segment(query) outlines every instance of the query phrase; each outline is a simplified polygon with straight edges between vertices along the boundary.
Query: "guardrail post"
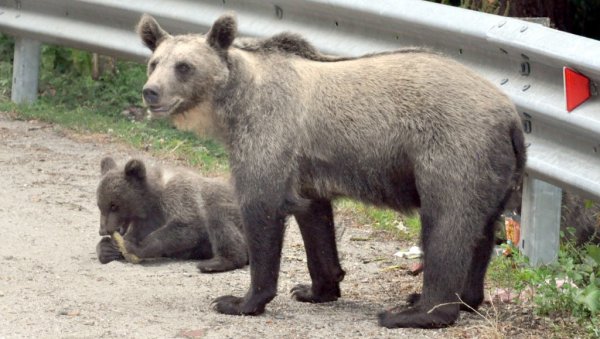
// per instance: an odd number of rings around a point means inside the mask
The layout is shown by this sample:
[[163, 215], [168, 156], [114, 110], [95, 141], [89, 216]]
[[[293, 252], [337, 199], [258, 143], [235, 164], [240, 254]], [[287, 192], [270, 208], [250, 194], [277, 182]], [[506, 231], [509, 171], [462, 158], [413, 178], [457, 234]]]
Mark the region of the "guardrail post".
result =
[[523, 185], [521, 227], [521, 232], [519, 248], [529, 259], [531, 265], [535, 266], [552, 263], [557, 260], [559, 245], [560, 224], [562, 193], [561, 189], [545, 182], [534, 178], [526, 174], [523, 181]]
[[11, 92], [11, 100], [16, 103], [31, 103], [35, 101], [37, 97], [41, 47], [41, 42], [23, 37], [17, 37], [15, 40], [15, 45], [13, 69], [13, 76]]

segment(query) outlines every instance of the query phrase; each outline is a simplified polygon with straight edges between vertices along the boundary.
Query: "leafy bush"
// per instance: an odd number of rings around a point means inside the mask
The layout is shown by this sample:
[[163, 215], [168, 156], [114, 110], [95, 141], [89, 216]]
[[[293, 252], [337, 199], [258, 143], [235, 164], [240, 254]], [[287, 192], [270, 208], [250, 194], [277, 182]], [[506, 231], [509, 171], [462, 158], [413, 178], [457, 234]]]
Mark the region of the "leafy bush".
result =
[[600, 321], [597, 317], [600, 313], [600, 246], [588, 244], [584, 249], [577, 249], [572, 243], [568, 243], [559, 253], [558, 263], [532, 271], [533, 284], [538, 288], [534, 300], [538, 312], [543, 315], [569, 315], [574, 317], [594, 335], [600, 336]]
[[105, 73], [96, 81], [91, 78], [92, 60], [92, 53], [66, 48], [45, 45], [42, 49], [42, 60], [39, 90], [41, 95], [40, 100], [51, 105], [61, 105], [68, 109], [86, 107], [94, 110], [99, 113], [113, 117], [119, 115], [121, 111], [128, 107], [141, 105], [141, 96], [140, 92], [146, 79], [145, 66], [130, 62], [117, 62], [115, 74], [109, 72]]
[[498, 257], [493, 260], [488, 271], [488, 279], [495, 284], [511, 288], [518, 294], [528, 290], [533, 292], [533, 302], [535, 306], [535, 311], [540, 315], [556, 318], [572, 317], [576, 323], [583, 327], [589, 335], [600, 337], [600, 246], [589, 244], [582, 248], [576, 247], [573, 242], [566, 242], [560, 249], [557, 263], [536, 268], [529, 266], [527, 259], [519, 254], [516, 249], [512, 248], [514, 254], [512, 258]]
[[14, 54], [14, 43], [13, 39], [7, 36], [0, 33], [0, 97], [6, 97], [10, 95], [10, 88], [12, 81], [12, 62]]

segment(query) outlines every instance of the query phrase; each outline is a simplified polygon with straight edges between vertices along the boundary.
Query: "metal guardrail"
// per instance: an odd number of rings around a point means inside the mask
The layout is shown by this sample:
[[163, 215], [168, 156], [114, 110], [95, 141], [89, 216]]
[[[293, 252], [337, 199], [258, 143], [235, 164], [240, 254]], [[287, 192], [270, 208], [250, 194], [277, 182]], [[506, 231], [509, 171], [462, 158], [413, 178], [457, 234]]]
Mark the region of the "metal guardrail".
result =
[[[600, 100], [596, 94], [600, 80], [600, 42], [547, 28], [538, 24], [416, 0], [283, 0], [271, 1], [249, 0], [200, 0], [196, 1], [174, 0], [0, 0], [0, 31], [19, 37], [17, 45], [40, 41], [83, 49], [138, 61], [144, 60], [148, 53], [132, 30], [143, 12], [156, 17], [164, 28], [173, 33], [206, 32], [214, 20], [226, 10], [233, 10], [238, 14], [240, 36], [267, 36], [283, 31], [294, 31], [302, 34], [318, 48], [327, 53], [353, 55], [398, 48], [404, 46], [426, 46], [442, 52], [472, 68], [497, 85], [512, 98], [527, 125], [528, 160], [524, 191], [522, 237], [521, 248], [535, 263], [553, 261], [556, 257], [561, 190], [551, 185], [556, 185], [600, 202]], [[591, 79], [594, 96], [571, 113], [566, 112], [562, 73], [564, 65], [575, 69]], [[31, 78], [26, 69], [14, 77]]]

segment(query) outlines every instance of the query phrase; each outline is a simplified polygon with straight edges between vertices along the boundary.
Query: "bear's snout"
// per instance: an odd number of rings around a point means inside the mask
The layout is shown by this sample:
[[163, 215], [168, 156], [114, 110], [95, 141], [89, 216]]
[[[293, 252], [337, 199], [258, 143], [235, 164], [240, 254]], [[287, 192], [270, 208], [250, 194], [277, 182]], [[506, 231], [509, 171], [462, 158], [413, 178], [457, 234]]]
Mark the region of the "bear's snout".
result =
[[147, 105], [156, 105], [160, 102], [160, 98], [158, 89], [154, 86], [145, 86], [142, 92], [144, 100], [145, 101]]

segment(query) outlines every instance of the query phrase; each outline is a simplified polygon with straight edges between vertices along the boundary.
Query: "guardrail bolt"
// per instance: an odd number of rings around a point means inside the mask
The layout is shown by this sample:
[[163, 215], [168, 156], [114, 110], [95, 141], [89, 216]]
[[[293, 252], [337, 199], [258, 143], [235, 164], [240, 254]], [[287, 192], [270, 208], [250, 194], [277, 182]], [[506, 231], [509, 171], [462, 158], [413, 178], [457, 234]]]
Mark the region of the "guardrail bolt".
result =
[[525, 120], [524, 119], [523, 124], [524, 133], [529, 134], [531, 133], [532, 129], [532, 125], [530, 120]]
[[274, 6], [275, 10], [275, 14], [277, 18], [281, 20], [282, 18], [283, 20], [283, 10], [280, 6], [276, 5]]
[[530, 73], [530, 66], [529, 62], [522, 62], [520, 65], [520, 74], [523, 76], [528, 76]]

